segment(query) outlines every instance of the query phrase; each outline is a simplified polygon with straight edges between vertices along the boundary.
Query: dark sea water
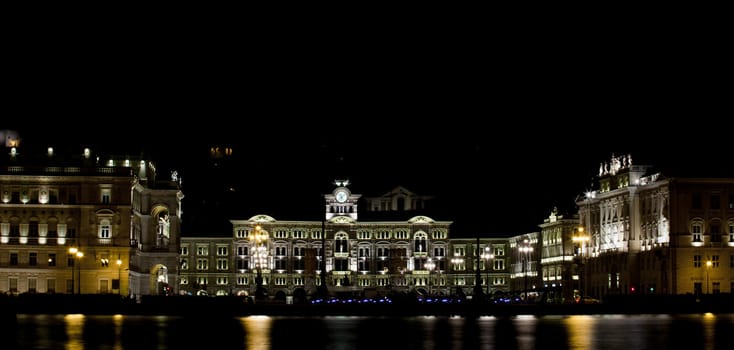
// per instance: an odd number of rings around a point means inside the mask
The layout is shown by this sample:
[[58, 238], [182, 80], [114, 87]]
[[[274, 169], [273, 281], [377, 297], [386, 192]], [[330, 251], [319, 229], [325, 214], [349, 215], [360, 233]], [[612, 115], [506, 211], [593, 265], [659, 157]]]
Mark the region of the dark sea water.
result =
[[519, 316], [470, 318], [421, 316], [411, 317], [372, 317], [350, 316], [294, 317], [279, 316], [215, 317], [136, 316], [124, 315], [105, 316], [67, 315], [22, 315], [17, 315], [17, 323], [0, 327], [0, 349], [63, 349], [70, 350], [93, 349], [203, 349], [402, 349], [618, 349], [631, 350], [654, 349], [734, 349], [734, 314], [638, 315]]

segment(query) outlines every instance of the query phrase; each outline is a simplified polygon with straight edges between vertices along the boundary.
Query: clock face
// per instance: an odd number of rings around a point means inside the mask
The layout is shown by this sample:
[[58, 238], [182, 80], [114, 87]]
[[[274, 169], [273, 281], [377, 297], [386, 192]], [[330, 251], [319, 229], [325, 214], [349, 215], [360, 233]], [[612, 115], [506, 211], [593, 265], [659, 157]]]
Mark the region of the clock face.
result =
[[338, 191], [335, 196], [336, 196], [336, 200], [341, 203], [345, 202], [347, 199], [347, 194], [345, 191], [341, 190], [342, 191]]

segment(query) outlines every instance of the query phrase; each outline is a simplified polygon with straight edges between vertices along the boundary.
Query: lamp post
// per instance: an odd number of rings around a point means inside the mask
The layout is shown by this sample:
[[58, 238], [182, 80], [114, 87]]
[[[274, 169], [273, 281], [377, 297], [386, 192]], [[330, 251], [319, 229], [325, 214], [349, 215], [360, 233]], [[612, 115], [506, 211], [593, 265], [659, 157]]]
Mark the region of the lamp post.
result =
[[[74, 274], [74, 265], [78, 266], [77, 267], [77, 274], [78, 284], [76, 282], [77, 294], [81, 294], [81, 280], [80, 276], [81, 272], [80, 268], [81, 260], [85, 254], [74, 247], [69, 248], [69, 252], [72, 258], [73, 265], [72, 266], [72, 294], [74, 294], [75, 285]], [[73, 259], [76, 258], [76, 261]]]
[[707, 260], [706, 263], [706, 294], [709, 294], [709, 269], [710, 269], [712, 265], [712, 261], [711, 260]]
[[585, 285], [587, 281], [586, 274], [585, 264], [586, 256], [588, 248], [586, 247], [587, 243], [590, 239], [589, 236], [585, 235], [583, 227], [578, 227], [578, 234], [571, 238], [573, 242], [579, 244], [580, 249], [579, 254], [580, 283], [579, 284], [579, 297], [582, 298], [586, 290], [586, 286]]
[[431, 258], [429, 258], [425, 264], [425, 268], [427, 269], [428, 273], [428, 294], [430, 295], [432, 294], [431, 289], [431, 275], [432, 271], [435, 267], [436, 266], [434, 262], [433, 262]]
[[490, 283], [489, 276], [490, 272], [491, 260], [494, 259], [494, 255], [491, 253], [491, 249], [489, 246], [485, 246], [484, 251], [483, 255], [482, 253], [482, 258], [485, 259], [486, 278], [485, 282], [487, 286], [486, 287], [486, 293], [488, 297], [490, 294]]
[[262, 266], [267, 260], [267, 249], [266, 244], [268, 237], [267, 233], [263, 231], [261, 225], [256, 225], [254, 232], [250, 237], [250, 239], [255, 249], [256, 279], [255, 277], [256, 289], [255, 293], [256, 299], [261, 299], [264, 297], [265, 293], [263, 286], [262, 270]]
[[525, 303], [529, 302], [528, 301], [528, 258], [533, 249], [529, 244], [528, 239], [525, 239], [522, 246], [519, 249], [522, 254], [523, 252], [523, 266], [522, 266], [524, 277], [524, 283]]
[[78, 250], [76, 247], [70, 247], [68, 252], [69, 252], [71, 259], [71, 294], [73, 295], [75, 292], [75, 271], [74, 273], [75, 267], [75, 263], [76, 263], [74, 259]]
[[121, 269], [122, 261], [118, 255], [118, 260], [117, 258], [116, 262], [118, 269], [118, 295], [121, 295], [121, 290], [122, 286], [121, 279]]

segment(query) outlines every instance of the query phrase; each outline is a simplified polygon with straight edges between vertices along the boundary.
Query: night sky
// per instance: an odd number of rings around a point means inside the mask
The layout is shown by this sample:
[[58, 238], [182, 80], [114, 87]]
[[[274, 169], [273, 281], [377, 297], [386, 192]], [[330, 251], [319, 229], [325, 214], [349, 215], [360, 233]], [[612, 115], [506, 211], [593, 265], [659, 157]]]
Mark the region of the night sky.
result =
[[377, 196], [401, 185], [417, 193], [434, 195], [441, 200], [444, 212], [433, 219], [455, 221], [454, 233], [463, 236], [509, 236], [535, 231], [555, 206], [562, 212], [574, 213], [574, 198], [590, 188], [601, 162], [608, 162], [612, 155], [631, 154], [635, 164], [650, 164], [669, 176], [734, 177], [731, 93], [720, 87], [732, 82], [731, 65], [716, 45], [707, 45], [692, 34], [666, 36], [660, 32], [619, 32], [609, 29], [597, 36], [559, 39], [539, 32], [522, 40], [492, 40], [491, 45], [447, 35], [391, 35], [389, 40], [369, 40], [367, 33], [344, 41], [290, 34], [285, 41], [252, 41], [239, 45], [202, 36], [153, 38], [137, 42], [120, 33], [96, 44], [93, 56], [82, 55], [84, 44], [50, 31], [33, 44], [20, 41], [7, 44], [23, 50], [7, 50], [3, 115], [0, 128], [18, 130], [26, 143], [47, 143], [76, 152], [86, 145], [118, 153], [145, 153], [159, 159], [160, 169], [178, 169], [184, 181], [185, 213], [194, 217], [204, 202], [211, 206], [212, 174], [206, 150], [213, 145], [233, 145], [236, 154], [230, 174], [237, 198], [243, 198], [238, 220], [265, 213], [280, 219], [318, 220], [323, 216], [321, 195], [332, 189], [331, 181], [339, 177], [350, 178], [354, 192]]

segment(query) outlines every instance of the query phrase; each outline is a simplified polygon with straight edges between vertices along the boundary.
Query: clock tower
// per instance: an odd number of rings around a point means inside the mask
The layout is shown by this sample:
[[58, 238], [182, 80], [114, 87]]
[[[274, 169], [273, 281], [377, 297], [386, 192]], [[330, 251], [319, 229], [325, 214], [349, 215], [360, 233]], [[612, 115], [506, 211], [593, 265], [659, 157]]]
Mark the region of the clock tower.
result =
[[325, 217], [327, 221], [337, 216], [346, 216], [356, 221], [357, 219], [357, 214], [358, 200], [362, 195], [352, 194], [351, 192], [347, 187], [349, 184], [349, 180], [335, 180], [334, 184], [337, 186], [330, 194], [324, 194], [326, 211]]

